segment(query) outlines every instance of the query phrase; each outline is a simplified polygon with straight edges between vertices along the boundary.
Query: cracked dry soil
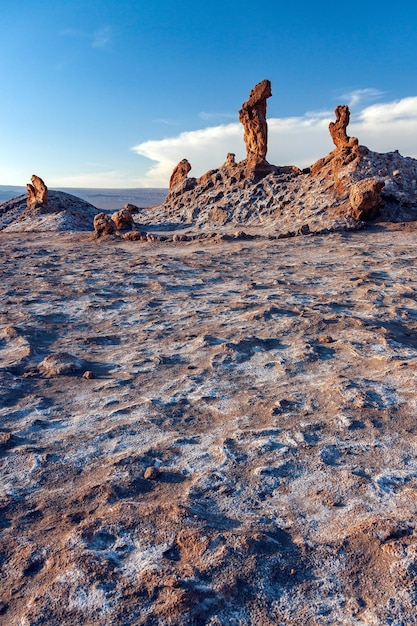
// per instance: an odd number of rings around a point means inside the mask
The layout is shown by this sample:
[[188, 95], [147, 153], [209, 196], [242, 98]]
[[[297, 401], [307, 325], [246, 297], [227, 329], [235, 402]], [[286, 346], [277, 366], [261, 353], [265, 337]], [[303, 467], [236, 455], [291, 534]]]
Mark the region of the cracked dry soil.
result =
[[0, 234], [3, 252], [1, 288], [0, 365], [0, 555], [1, 577], [0, 623], [10, 626], [65, 625], [334, 625], [408, 625], [416, 623], [417, 583], [417, 433], [416, 420], [417, 322], [416, 225], [377, 226], [364, 231], [275, 241], [260, 239], [217, 243], [192, 242], [176, 244], [91, 240], [90, 234]]

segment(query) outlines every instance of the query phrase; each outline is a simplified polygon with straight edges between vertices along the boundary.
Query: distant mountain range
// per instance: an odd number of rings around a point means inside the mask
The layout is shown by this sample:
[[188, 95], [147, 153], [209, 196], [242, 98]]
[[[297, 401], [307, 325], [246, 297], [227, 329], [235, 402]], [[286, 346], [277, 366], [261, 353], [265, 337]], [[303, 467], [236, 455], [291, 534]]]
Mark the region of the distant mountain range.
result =
[[[83, 199], [100, 209], [108, 211], [115, 210], [122, 208], [126, 203], [130, 203], [142, 208], [160, 205], [166, 199], [168, 189], [159, 188], [110, 189], [89, 188], [56, 188], [57, 191], [63, 191]], [[0, 203], [20, 195], [26, 193], [26, 188], [21, 186], [16, 186], [0, 185]]]

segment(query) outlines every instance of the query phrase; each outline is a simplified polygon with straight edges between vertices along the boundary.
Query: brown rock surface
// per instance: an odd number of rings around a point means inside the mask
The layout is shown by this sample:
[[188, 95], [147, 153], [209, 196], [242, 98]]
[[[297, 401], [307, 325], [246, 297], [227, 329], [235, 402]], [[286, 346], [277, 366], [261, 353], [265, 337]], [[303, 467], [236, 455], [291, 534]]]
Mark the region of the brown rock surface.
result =
[[239, 113], [239, 119], [244, 128], [244, 138], [247, 154], [247, 162], [248, 166], [254, 166], [265, 161], [267, 150], [268, 133], [267, 129], [266, 112], [267, 105], [266, 101], [272, 94], [270, 81], [265, 79], [256, 85], [251, 91], [249, 95], [249, 99], [243, 103]]
[[331, 176], [336, 182], [339, 171], [352, 162], [360, 159], [360, 150], [365, 148], [362, 146], [358, 146], [358, 139], [347, 135], [346, 130], [350, 120], [350, 112], [347, 105], [340, 105], [335, 109], [336, 121], [329, 124], [329, 131], [336, 148], [326, 156], [320, 159], [310, 167], [310, 171], [312, 175], [322, 175], [322, 171], [330, 162], [331, 166]]
[[346, 132], [346, 129], [349, 124], [350, 118], [350, 113], [348, 105], [340, 105], [335, 108], [336, 121], [329, 124], [329, 129], [332, 140], [336, 147], [336, 148], [341, 149], [347, 147], [352, 147], [358, 144], [357, 138], [349, 137]]
[[42, 179], [36, 175], [32, 175], [31, 179], [32, 183], [26, 185], [28, 193], [27, 206], [31, 207], [38, 204], [43, 205], [48, 205], [48, 191], [47, 187]]
[[359, 187], [352, 192], [352, 204], [349, 199], [351, 186], [366, 178], [377, 178], [384, 181], [386, 194], [381, 197], [381, 216], [395, 215], [395, 219], [412, 219], [416, 212], [415, 180], [417, 173], [416, 162], [412, 159], [405, 159], [397, 153], [379, 155], [358, 144], [358, 140], [347, 135], [350, 114], [347, 106], [338, 106], [335, 111], [336, 120], [328, 126], [336, 147], [331, 153], [318, 161], [303, 173], [296, 166], [279, 167], [268, 164], [265, 160], [267, 145], [266, 100], [271, 94], [270, 81], [262, 81], [252, 90], [249, 98], [240, 111], [240, 118], [244, 126], [247, 158], [236, 164], [234, 153], [229, 153], [224, 164], [220, 168], [209, 171], [199, 178], [186, 178], [191, 165], [185, 160], [178, 165], [171, 178], [171, 188], [165, 203], [144, 217], [144, 223], [178, 222], [201, 228], [219, 226], [230, 229], [235, 225], [256, 225], [274, 223], [280, 236], [363, 227], [362, 218], [369, 220], [376, 216], [378, 199], [367, 190], [366, 199], [359, 200]]
[[68, 352], [58, 352], [47, 355], [40, 364], [38, 369], [44, 376], [49, 377], [67, 375], [73, 374], [80, 370], [82, 365], [80, 360]]
[[[417, 219], [417, 206], [415, 184], [417, 177], [417, 161], [403, 157], [396, 152], [382, 155], [358, 145], [358, 140], [347, 135], [350, 114], [347, 106], [338, 106], [335, 111], [336, 120], [328, 126], [336, 147], [333, 151], [303, 172], [294, 166], [281, 167], [270, 165], [265, 160], [267, 145], [266, 100], [271, 94], [270, 81], [262, 81], [252, 90], [249, 98], [240, 111], [240, 117], [244, 127], [248, 158], [236, 164], [234, 153], [229, 153], [224, 164], [218, 169], [210, 170], [197, 179], [187, 177], [190, 166], [185, 159], [174, 171], [171, 182], [175, 181], [164, 204], [143, 216], [143, 222], [149, 224], [178, 223], [205, 229], [220, 226], [229, 233], [238, 225], [258, 226], [274, 223], [278, 237], [334, 230], [363, 228], [363, 220], [373, 219], [377, 215], [379, 203], [381, 218], [400, 220]], [[377, 196], [381, 189], [374, 189], [376, 196], [366, 189], [366, 198], [359, 198], [361, 186], [355, 188], [350, 202], [350, 190], [360, 179], [376, 178], [385, 184], [379, 200]]]
[[226, 157], [226, 161], [224, 165], [227, 167], [235, 167], [237, 164], [235, 158], [235, 153], [228, 153]]
[[131, 241], [145, 241], [147, 238], [147, 233], [142, 231], [140, 231], [135, 229], [123, 234], [122, 236], [124, 240]]
[[128, 229], [132, 229], [134, 226], [134, 222], [131, 211], [127, 208], [123, 208], [118, 211], [113, 213], [111, 217], [115, 225], [118, 230]]
[[270, 166], [270, 171], [263, 176], [258, 177], [255, 171], [249, 172], [244, 165], [229, 166], [227, 162], [220, 168], [210, 172], [195, 181], [192, 187], [170, 197], [164, 204], [141, 216], [141, 220], [146, 228], [152, 228], [152, 224], [161, 229], [166, 225], [209, 230], [221, 225], [224, 233], [233, 233], [238, 227], [255, 228], [261, 233], [273, 231], [276, 235], [301, 232], [314, 232], [349, 229], [364, 226], [359, 212], [353, 211], [350, 199], [350, 188], [363, 179], [377, 179], [385, 184], [379, 193], [380, 197], [379, 211], [380, 219], [399, 222], [417, 219], [417, 197], [416, 193], [417, 161], [394, 152], [383, 154], [376, 153], [363, 146], [354, 146], [335, 150], [312, 166], [311, 172], [302, 173], [296, 168]]
[[375, 218], [379, 213], [379, 209], [381, 202], [381, 197], [380, 193], [385, 185], [384, 181], [373, 178], [366, 178], [355, 183], [351, 186], [349, 194], [349, 199], [352, 210], [352, 217], [359, 220], [369, 221]]
[[154, 466], [150, 466], [145, 469], [144, 476], [145, 480], [157, 480], [160, 476], [161, 474], [160, 469]]
[[[375, 153], [348, 136], [346, 131], [349, 120], [349, 110], [347, 106], [336, 107], [336, 121], [329, 126], [336, 148], [303, 172], [293, 166], [278, 167], [265, 162], [267, 144], [266, 99], [271, 95], [270, 82], [265, 80], [255, 86], [239, 113], [245, 129], [248, 158], [236, 164], [234, 153], [229, 153], [224, 164], [217, 169], [210, 170], [198, 178], [187, 177], [192, 167], [185, 158], [175, 168], [171, 177], [169, 193], [164, 203], [150, 211], [143, 211], [140, 218], [141, 232], [147, 231], [146, 241], [172, 241], [174, 233], [177, 240], [185, 241], [197, 235], [192, 228], [208, 233], [219, 226], [223, 229], [218, 238], [219, 242], [242, 226], [265, 231], [272, 226], [275, 236], [282, 237], [363, 227], [361, 216], [367, 220], [376, 216], [378, 200], [376, 194], [380, 193], [380, 218], [402, 222], [417, 219], [417, 198], [416, 193], [417, 163], [415, 159], [402, 157], [397, 151], [385, 154]], [[60, 196], [68, 204], [70, 195], [60, 193], [58, 205], [55, 199], [59, 192], [49, 192], [54, 194], [54, 203], [48, 201], [50, 207], [35, 207], [19, 213], [21, 202], [19, 198], [0, 206], [0, 227], [4, 230], [27, 230], [56, 229], [56, 223], [65, 222], [65, 229], [70, 229], [67, 220], [58, 213], [63, 209], [69, 213]], [[351, 188], [363, 179], [377, 179], [385, 184], [383, 189], [375, 190], [373, 196], [367, 188], [365, 197], [359, 198], [361, 187]], [[97, 236], [117, 228], [109, 217], [102, 214], [96, 218]], [[79, 230], [85, 216], [78, 220], [78, 208], [73, 201], [70, 224]], [[118, 227], [133, 226], [132, 218], [128, 216]], [[125, 240], [144, 239], [141, 234], [129, 234]], [[175, 230], [189, 228], [185, 239]], [[148, 225], [163, 233], [158, 235], [149, 231]]]
[[169, 189], [170, 191], [176, 187], [184, 181], [187, 177], [192, 168], [190, 164], [187, 159], [182, 159], [177, 165], [174, 169], [170, 178], [169, 185]]
[[116, 229], [116, 225], [112, 218], [108, 215], [102, 212], [102, 213], [97, 214], [94, 218], [93, 224], [96, 237], [98, 238], [105, 235], [109, 235], [114, 234]]
[[132, 215], [135, 214], [139, 213], [140, 210], [139, 207], [131, 203], [126, 203], [124, 207], [123, 208], [128, 210]]

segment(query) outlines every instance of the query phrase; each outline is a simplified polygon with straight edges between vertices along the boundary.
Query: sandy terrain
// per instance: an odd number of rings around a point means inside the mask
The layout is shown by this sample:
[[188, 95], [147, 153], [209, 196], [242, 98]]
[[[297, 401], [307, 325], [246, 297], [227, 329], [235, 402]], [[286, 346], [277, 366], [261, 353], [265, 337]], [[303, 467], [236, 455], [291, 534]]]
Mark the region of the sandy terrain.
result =
[[10, 626], [67, 625], [289, 625], [408, 625], [416, 623], [417, 581], [417, 442], [416, 409], [417, 325], [416, 224], [376, 225], [363, 231], [275, 240], [171, 242], [131, 242], [118, 239], [92, 240], [89, 233], [0, 233], [2, 251], [0, 385], [3, 402], [0, 411], [0, 553], [1, 575], [0, 623]]

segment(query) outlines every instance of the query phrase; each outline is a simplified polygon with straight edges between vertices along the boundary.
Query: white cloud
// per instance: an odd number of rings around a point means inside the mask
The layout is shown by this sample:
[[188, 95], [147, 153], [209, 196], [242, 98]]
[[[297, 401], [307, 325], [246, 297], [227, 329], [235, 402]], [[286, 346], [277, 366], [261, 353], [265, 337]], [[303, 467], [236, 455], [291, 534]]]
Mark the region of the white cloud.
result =
[[105, 26], [93, 32], [91, 39], [91, 44], [93, 48], [100, 48], [102, 49], [107, 47], [111, 40], [112, 34], [112, 30], [109, 26]]
[[362, 110], [351, 125], [351, 134], [359, 137], [360, 143], [366, 145], [371, 149], [380, 152], [387, 152], [397, 149], [405, 156], [417, 157], [417, 146], [416, 142], [417, 130], [417, 96], [405, 98], [397, 101], [372, 105]]
[[212, 127], [200, 130], [184, 132], [175, 137], [158, 140], [144, 142], [131, 149], [154, 162], [140, 183], [149, 187], [162, 187], [167, 186], [172, 171], [176, 164], [185, 157], [189, 160], [193, 168], [192, 175], [199, 176], [209, 169], [213, 169], [225, 162], [227, 152], [234, 152], [239, 154], [239, 158], [244, 158], [244, 149], [243, 136], [240, 123], [231, 124]]
[[[131, 149], [154, 162], [140, 182], [143, 186], [162, 187], [167, 186], [172, 170], [181, 159], [188, 158], [193, 168], [190, 175], [199, 176], [210, 169], [218, 168], [225, 160], [227, 152], [235, 152], [237, 161], [245, 157], [245, 148], [243, 140], [243, 129], [240, 123], [231, 123], [188, 132], [169, 138], [144, 142]], [[348, 130], [348, 135], [359, 137], [359, 142], [378, 152], [386, 152], [398, 149], [403, 155], [417, 157], [417, 147], [415, 139], [417, 135], [417, 97], [409, 97], [398, 101], [371, 105], [356, 113]], [[278, 165], [296, 165], [302, 168], [310, 165], [334, 148], [328, 130], [328, 123], [334, 119], [334, 112], [308, 112], [304, 116], [288, 118], [272, 118], [268, 120], [269, 137], [267, 158], [269, 162]], [[359, 90], [364, 93], [377, 90]]]
[[161, 124], [167, 126], [177, 126], [177, 122], [175, 120], [166, 118], [157, 118], [153, 120], [156, 123]]
[[89, 42], [90, 46], [94, 48], [103, 49], [107, 47], [111, 40], [112, 36], [112, 30], [110, 26], [104, 26], [99, 28], [92, 32], [83, 31], [78, 29], [71, 28], [67, 28], [61, 31], [60, 34], [61, 36], [84, 40]]
[[342, 102], [348, 105], [352, 109], [356, 107], [360, 104], [362, 105], [366, 102], [374, 101], [379, 98], [384, 94], [379, 90], [372, 88], [365, 88], [351, 91], [340, 96]]
[[376, 104], [368, 107], [361, 112], [360, 117], [363, 123], [370, 125], [377, 124], [390, 124], [408, 121], [416, 119], [417, 113], [417, 97], [409, 97], [399, 100], [387, 103]]
[[[198, 177], [210, 169], [215, 169], [225, 162], [227, 153], [235, 152], [237, 161], [245, 158], [246, 153], [243, 137], [243, 129], [240, 122], [193, 131], [185, 132], [175, 137], [141, 143], [132, 149], [137, 153], [155, 162], [140, 181], [143, 186], [158, 187], [167, 186], [172, 170], [181, 159], [187, 158], [192, 166], [191, 174]], [[281, 119], [273, 118], [268, 120], [269, 141], [268, 160], [272, 163], [283, 165], [293, 164], [303, 167], [310, 165], [313, 161], [327, 153], [331, 148], [331, 142], [327, 131], [327, 127], [331, 117], [325, 118], [319, 114], [315, 117], [310, 114], [307, 116]]]
[[304, 117], [308, 118], [319, 119], [323, 119], [323, 118], [327, 119], [331, 119], [333, 115], [333, 111], [331, 110], [321, 110], [319, 111], [307, 111], [304, 115]]

